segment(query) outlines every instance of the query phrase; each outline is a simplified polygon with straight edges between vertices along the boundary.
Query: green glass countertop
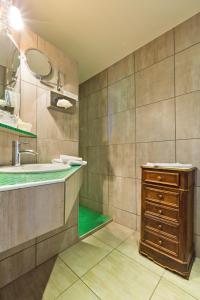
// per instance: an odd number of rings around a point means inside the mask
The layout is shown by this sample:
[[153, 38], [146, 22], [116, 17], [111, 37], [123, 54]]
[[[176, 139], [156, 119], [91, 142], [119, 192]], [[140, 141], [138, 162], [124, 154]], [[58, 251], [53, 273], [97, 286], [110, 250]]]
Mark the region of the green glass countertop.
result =
[[70, 176], [80, 168], [82, 167], [80, 166], [73, 166], [69, 169], [60, 171], [51, 172], [35, 173], [1, 173], [0, 171], [0, 188], [6, 186], [21, 185], [30, 183], [34, 183], [38, 182], [39, 183], [44, 182], [49, 182], [59, 180], [63, 180], [63, 181]]
[[2, 123], [0, 123], [0, 130], [5, 132], [10, 133], [21, 136], [22, 137], [27, 137], [36, 138], [37, 136], [37, 135], [31, 132], [30, 132], [23, 130], [20, 129], [13, 126]]

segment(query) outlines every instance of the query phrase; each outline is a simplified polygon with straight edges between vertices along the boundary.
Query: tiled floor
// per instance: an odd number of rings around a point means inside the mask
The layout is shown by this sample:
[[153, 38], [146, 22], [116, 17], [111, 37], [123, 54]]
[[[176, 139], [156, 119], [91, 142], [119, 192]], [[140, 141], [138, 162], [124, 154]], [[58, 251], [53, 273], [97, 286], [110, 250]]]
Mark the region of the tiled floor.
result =
[[3, 300], [72, 300], [93, 300], [97, 299], [116, 300], [144, 300], [148, 299], [157, 300], [189, 300], [200, 299], [200, 259], [196, 259], [192, 271], [189, 281], [161, 268], [138, 253], [138, 234], [127, 228], [115, 223], [110, 223], [107, 226], [63, 252], [56, 258], [42, 265], [32, 272], [23, 276], [0, 291], [0, 299]]

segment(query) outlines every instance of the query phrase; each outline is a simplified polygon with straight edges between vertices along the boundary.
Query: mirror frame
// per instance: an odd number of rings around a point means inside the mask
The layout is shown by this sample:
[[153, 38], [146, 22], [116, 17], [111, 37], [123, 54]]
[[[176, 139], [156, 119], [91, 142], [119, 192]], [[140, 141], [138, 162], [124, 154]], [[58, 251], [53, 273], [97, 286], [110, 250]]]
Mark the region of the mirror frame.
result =
[[[28, 48], [24, 53], [24, 54], [26, 65], [27, 66], [29, 70], [37, 79], [42, 80], [46, 78], [52, 74], [53, 68], [51, 61], [50, 61], [48, 56], [43, 52], [40, 50], [36, 48]], [[50, 67], [50, 70], [48, 74], [47, 75], [43, 75], [43, 76], [36, 73], [31, 70], [27, 61], [27, 52], [31, 50], [36, 50], [46, 57]]]

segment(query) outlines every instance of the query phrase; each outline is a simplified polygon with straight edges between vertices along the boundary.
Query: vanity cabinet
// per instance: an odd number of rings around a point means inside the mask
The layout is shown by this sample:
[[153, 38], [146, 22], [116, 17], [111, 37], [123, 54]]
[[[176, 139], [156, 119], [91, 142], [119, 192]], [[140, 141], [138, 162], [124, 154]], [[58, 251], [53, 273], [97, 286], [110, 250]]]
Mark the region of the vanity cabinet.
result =
[[193, 228], [194, 212], [194, 194], [195, 172], [195, 168], [187, 169], [176, 169], [156, 168], [142, 167], [142, 201], [141, 228], [140, 253], [146, 256], [163, 267], [178, 273], [185, 278], [189, 277], [190, 272], [194, 258]]

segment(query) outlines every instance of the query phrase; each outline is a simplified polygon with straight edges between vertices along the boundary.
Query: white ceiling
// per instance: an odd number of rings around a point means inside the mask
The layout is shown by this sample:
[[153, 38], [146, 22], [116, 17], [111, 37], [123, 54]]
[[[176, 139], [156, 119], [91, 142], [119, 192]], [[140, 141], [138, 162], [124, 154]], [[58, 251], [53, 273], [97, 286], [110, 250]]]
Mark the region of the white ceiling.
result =
[[79, 68], [80, 82], [84, 81], [135, 50], [200, 11], [200, 0], [55, 0], [19, 0], [24, 17], [27, 23], [32, 29], [57, 46], [78, 62]]

